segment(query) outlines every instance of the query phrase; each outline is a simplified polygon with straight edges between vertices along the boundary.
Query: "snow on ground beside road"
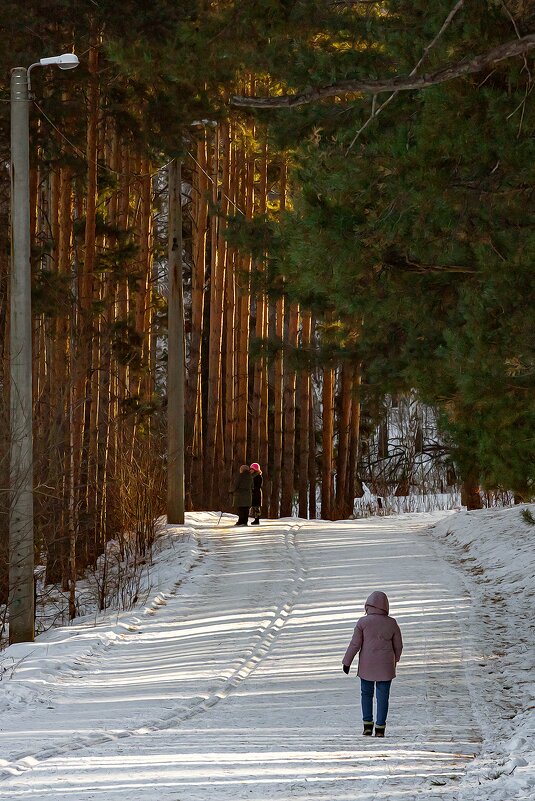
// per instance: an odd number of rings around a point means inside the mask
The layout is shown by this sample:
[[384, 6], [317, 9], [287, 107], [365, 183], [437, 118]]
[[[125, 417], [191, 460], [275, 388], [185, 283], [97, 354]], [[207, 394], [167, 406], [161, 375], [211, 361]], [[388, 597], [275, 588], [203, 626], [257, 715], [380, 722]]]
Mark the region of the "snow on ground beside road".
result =
[[535, 512], [535, 506], [530, 504], [500, 510], [492, 509], [463, 513], [445, 518], [429, 532], [443, 546], [442, 551], [453, 562], [462, 566], [472, 599], [472, 627], [482, 629], [479, 654], [471, 669], [471, 679], [475, 695], [483, 699], [481, 721], [486, 753], [492, 758], [490, 767], [480, 773], [482, 781], [488, 778], [489, 798], [514, 798], [516, 792], [525, 793], [526, 798], [535, 798], [535, 526], [527, 523], [521, 515], [525, 509]]
[[[205, 557], [194, 529], [185, 527], [167, 527], [167, 532], [154, 545], [152, 563], [143, 574], [140, 586], [140, 595], [145, 596], [145, 603], [132, 611], [126, 612], [110, 609], [103, 613], [95, 612], [78, 617], [67, 626], [52, 628], [38, 636], [34, 643], [23, 643], [11, 646], [0, 653], [0, 722], [6, 713], [26, 708], [29, 703], [45, 704], [48, 685], [54, 685], [58, 670], [77, 670], [84, 661], [99, 658], [99, 653], [137, 630], [143, 617], [154, 613], [162, 602], [162, 592], [172, 588], [176, 590], [187, 575]], [[3, 754], [0, 750], [0, 767]]]
[[[151, 602], [133, 612], [102, 616], [94, 630], [89, 619], [44, 635], [35, 644], [12, 646], [1, 657], [10, 666], [0, 683], [0, 799], [28, 798], [34, 801], [213, 801], [311, 799], [323, 801], [519, 801], [533, 797], [535, 786], [529, 751], [528, 709], [518, 719], [526, 742], [512, 740], [511, 704], [517, 696], [505, 696], [502, 686], [526, 678], [517, 656], [534, 652], [516, 650], [515, 621], [503, 621], [504, 603], [492, 600], [498, 593], [512, 596], [507, 609], [532, 625], [533, 575], [532, 550], [519, 561], [504, 540], [519, 518], [518, 508], [496, 512], [405, 515], [337, 522], [288, 520], [269, 521], [257, 529], [233, 529], [230, 518], [208, 513], [188, 515], [187, 527], [170, 527]], [[357, 682], [341, 673], [341, 660], [367, 593], [379, 587], [387, 592], [405, 639], [405, 649], [393, 690], [386, 740], [362, 738]], [[534, 535], [523, 525], [511, 542]], [[499, 553], [492, 553], [495, 532], [503, 542]], [[498, 625], [507, 629], [497, 645]], [[457, 566], [456, 558], [477, 560]], [[524, 582], [525, 606], [519, 597]], [[500, 664], [494, 675], [486, 668]], [[512, 757], [499, 745], [502, 738]]]

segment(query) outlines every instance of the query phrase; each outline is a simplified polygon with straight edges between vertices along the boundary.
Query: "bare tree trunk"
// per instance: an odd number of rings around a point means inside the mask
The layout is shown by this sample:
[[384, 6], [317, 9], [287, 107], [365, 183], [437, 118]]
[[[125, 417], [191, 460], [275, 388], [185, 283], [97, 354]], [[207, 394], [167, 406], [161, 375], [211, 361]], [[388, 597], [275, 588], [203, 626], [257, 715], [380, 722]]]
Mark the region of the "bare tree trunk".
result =
[[[221, 361], [223, 326], [223, 310], [225, 275], [224, 249], [220, 245], [218, 218], [214, 213], [211, 223], [211, 237], [210, 241], [211, 253], [210, 302], [210, 327], [208, 373], [207, 429], [204, 473], [207, 490], [207, 508], [213, 508], [217, 492], [218, 454], [218, 428], [220, 423], [221, 391]], [[215, 136], [213, 158], [213, 203], [217, 203], [219, 167], [219, 130]]]
[[[255, 323], [255, 335], [258, 343], [262, 343], [262, 351], [255, 359], [253, 370], [253, 386], [251, 416], [251, 446], [250, 450], [252, 459], [260, 463], [265, 472], [263, 487], [264, 501], [269, 504], [269, 477], [267, 473], [268, 449], [268, 424], [267, 417], [268, 411], [267, 388], [267, 362], [264, 351], [264, 344], [267, 337], [268, 323], [268, 307], [266, 294], [262, 288], [256, 292], [255, 305], [256, 318]], [[267, 143], [263, 143], [260, 162], [258, 189], [255, 210], [260, 216], [265, 214], [267, 202]], [[259, 276], [264, 272], [264, 265], [260, 263], [255, 266], [255, 273]]]
[[[275, 312], [275, 335], [277, 342], [277, 349], [274, 361], [273, 376], [273, 391], [274, 399], [273, 422], [273, 460], [271, 494], [269, 508], [269, 517], [278, 518], [280, 510], [280, 495], [282, 475], [283, 423], [283, 391], [284, 359], [283, 350], [285, 307], [285, 300], [283, 295], [276, 301]], [[280, 212], [284, 211], [286, 207], [287, 179], [287, 164], [283, 161], [280, 171]]]
[[[238, 299], [237, 290], [239, 278], [237, 274], [238, 266], [238, 256], [234, 247], [228, 250], [225, 289], [225, 399], [224, 407], [225, 473], [222, 478], [223, 508], [229, 504], [230, 498], [230, 487], [234, 470], [236, 430], [237, 393], [237, 326], [239, 322], [239, 311], [237, 307]], [[229, 199], [238, 206], [240, 198], [239, 192], [240, 178], [239, 172], [241, 161], [238, 157], [235, 131], [232, 126], [228, 131], [229, 141], [231, 145], [229, 163]], [[235, 211], [233, 206], [231, 212]]]
[[285, 300], [282, 295], [276, 302], [275, 311], [275, 334], [277, 341], [277, 350], [274, 361], [273, 379], [274, 387], [273, 432], [273, 457], [272, 482], [270, 504], [270, 517], [277, 518], [280, 512], [280, 497], [282, 474], [283, 428], [283, 387], [284, 361], [283, 345], [285, 309]]
[[[300, 413], [299, 432], [299, 517], [308, 518], [308, 487], [310, 436], [309, 430], [310, 422], [310, 416], [309, 412], [311, 388], [311, 378], [310, 371], [308, 368], [301, 371], [299, 377], [299, 409]], [[312, 316], [310, 311], [303, 311], [302, 317], [301, 350], [310, 350]]]
[[169, 164], [168, 171], [169, 218], [168, 227], [168, 368], [167, 383], [168, 453], [167, 476], [167, 517], [169, 523], [183, 524], [185, 508], [184, 453], [184, 404], [185, 358], [183, 287], [183, 268], [181, 163], [175, 159]]
[[193, 173], [193, 253], [191, 303], [191, 317], [190, 354], [187, 384], [186, 411], [186, 472], [188, 501], [192, 508], [197, 508], [201, 501], [200, 490], [202, 483], [203, 431], [201, 379], [201, 348], [204, 319], [204, 305], [206, 250], [208, 214], [207, 143], [205, 132], [197, 143], [196, 159], [197, 163]]
[[[239, 313], [239, 323], [237, 357], [237, 403], [235, 453], [236, 459], [241, 463], [246, 463], [248, 454], [248, 419], [249, 385], [248, 363], [249, 351], [250, 293], [251, 258], [247, 255], [239, 259], [238, 295]], [[245, 145], [243, 145], [242, 167], [241, 171], [242, 179], [242, 191], [240, 195], [240, 208], [244, 208], [248, 220], [252, 219], [253, 211], [254, 165], [246, 156]]]
[[352, 381], [351, 406], [350, 435], [350, 442], [348, 464], [348, 470], [346, 492], [346, 505], [353, 515], [354, 504], [354, 500], [356, 496], [357, 471], [359, 460], [360, 425], [361, 409], [360, 393], [361, 375], [361, 367], [358, 365], [353, 368]]
[[322, 477], [321, 500], [321, 519], [332, 519], [332, 488], [334, 421], [334, 369], [326, 365], [323, 370], [323, 383], [322, 402], [323, 408], [322, 431]]
[[[69, 443], [71, 434], [69, 413], [72, 376], [70, 372], [70, 357], [74, 343], [68, 338], [72, 309], [70, 303], [65, 303], [56, 324], [57, 341], [55, 350], [54, 379], [59, 389], [56, 396], [55, 411], [56, 418], [55, 427], [58, 439], [57, 444], [58, 465], [62, 475], [60, 528], [61, 536], [59, 555], [62, 567], [62, 589], [67, 591], [69, 583], [69, 533], [72, 523], [69, 519], [70, 506], [69, 501], [69, 487], [73, 477], [69, 474], [72, 466], [70, 456]], [[61, 276], [68, 277], [71, 269], [70, 259], [72, 243], [72, 176], [70, 167], [62, 167], [60, 173], [59, 241], [58, 246], [58, 271]]]
[[151, 305], [152, 283], [151, 285], [153, 271], [152, 258], [153, 253], [152, 244], [152, 166], [150, 160], [143, 158], [141, 162], [140, 213], [140, 248], [139, 269], [142, 276], [139, 300], [136, 310], [136, 327], [142, 343], [142, 351], [141, 355], [142, 375], [139, 384], [140, 397], [144, 400], [149, 400], [151, 396], [150, 351], [150, 339], [152, 312]]
[[[293, 511], [294, 480], [295, 466], [295, 404], [296, 382], [296, 371], [290, 360], [285, 359], [286, 365], [284, 380], [283, 402], [284, 412], [284, 432], [282, 466], [281, 505], [281, 517], [291, 516]], [[299, 319], [299, 306], [291, 303], [289, 311], [287, 342], [286, 346], [288, 353], [294, 353], [297, 347], [297, 342]]]
[[[93, 333], [92, 305], [93, 301], [96, 236], [97, 171], [99, 111], [98, 49], [99, 36], [92, 33], [88, 58], [89, 75], [86, 155], [87, 161], [87, 180], [85, 214], [84, 256], [82, 271], [79, 276], [78, 293], [80, 316], [80, 352], [76, 362], [77, 370], [76, 391], [74, 407], [75, 419], [74, 449], [77, 466], [75, 481], [75, 486], [78, 496], [76, 506], [78, 513], [82, 511], [87, 515], [89, 499], [89, 440], [91, 405], [91, 369]], [[90, 533], [87, 520], [83, 532], [80, 532], [79, 551], [87, 565], [91, 560]]]
[[344, 362], [341, 371], [340, 408], [338, 423], [338, 443], [336, 485], [335, 517], [339, 519], [346, 519], [353, 509], [348, 510], [346, 501], [347, 497], [347, 486], [348, 464], [350, 448], [350, 437], [353, 373], [353, 368]]
[[315, 401], [314, 394], [312, 390], [312, 379], [311, 386], [309, 412], [309, 449], [308, 472], [309, 496], [309, 519], [317, 519], [317, 503], [316, 499], [317, 487], [316, 464], [316, 431], [315, 426], [316, 422], [315, 407]]
[[466, 506], [468, 511], [473, 510], [482, 509], [483, 507], [479, 484], [476, 477], [470, 476], [464, 480], [461, 489], [461, 504]]

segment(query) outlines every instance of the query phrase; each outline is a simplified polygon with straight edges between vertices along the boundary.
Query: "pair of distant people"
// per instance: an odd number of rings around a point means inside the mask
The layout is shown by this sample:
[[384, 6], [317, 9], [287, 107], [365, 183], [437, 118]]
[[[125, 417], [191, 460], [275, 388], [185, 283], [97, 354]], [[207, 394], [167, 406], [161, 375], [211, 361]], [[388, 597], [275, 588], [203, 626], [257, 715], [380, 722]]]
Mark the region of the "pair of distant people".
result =
[[260, 521], [262, 502], [262, 486], [263, 480], [262, 471], [259, 464], [255, 462], [250, 465], [242, 465], [236, 480], [233, 485], [231, 492], [233, 499], [233, 504], [239, 517], [236, 526], [247, 526], [248, 522], [249, 516], [253, 517], [252, 525], [259, 525]]

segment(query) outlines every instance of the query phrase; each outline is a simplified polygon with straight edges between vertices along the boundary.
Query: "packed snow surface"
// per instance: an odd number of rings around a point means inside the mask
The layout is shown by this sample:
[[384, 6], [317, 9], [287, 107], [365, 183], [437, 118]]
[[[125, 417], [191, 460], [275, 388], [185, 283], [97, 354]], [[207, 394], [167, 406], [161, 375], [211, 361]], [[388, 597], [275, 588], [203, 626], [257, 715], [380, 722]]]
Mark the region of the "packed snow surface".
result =
[[[501, 511], [419, 514], [330, 522], [291, 519], [266, 522], [258, 528], [233, 528], [234, 516], [200, 513], [189, 515], [185, 527], [169, 526], [152, 572], [154, 590], [146, 605], [131, 612], [77, 620], [70, 626], [49, 631], [34, 643], [12, 646], [0, 655], [0, 799], [46, 801], [219, 801], [234, 799], [317, 799], [321, 801], [488, 801], [531, 800], [535, 795], [535, 766], [533, 760], [534, 526], [527, 525], [518, 507]], [[403, 632], [405, 649], [393, 687], [386, 739], [362, 738], [357, 680], [342, 673], [341, 660], [368, 593], [384, 589]]]

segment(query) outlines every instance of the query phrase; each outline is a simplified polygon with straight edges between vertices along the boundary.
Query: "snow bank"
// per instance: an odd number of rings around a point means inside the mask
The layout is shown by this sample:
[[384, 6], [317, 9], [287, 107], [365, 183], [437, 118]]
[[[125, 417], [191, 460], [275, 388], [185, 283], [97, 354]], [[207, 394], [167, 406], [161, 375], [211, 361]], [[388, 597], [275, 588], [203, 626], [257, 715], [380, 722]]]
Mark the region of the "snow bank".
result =
[[[0, 654], [0, 715], [32, 702], [46, 705], [46, 688], [60, 674], [75, 671], [81, 662], [103, 653], [117, 640], [128, 636], [138, 630], [143, 616], [152, 615], [162, 602], [166, 593], [171, 589], [178, 586], [197, 561], [201, 550], [200, 544], [193, 528], [169, 525], [155, 543], [152, 562], [142, 576], [139, 595], [146, 601], [134, 611], [107, 610], [101, 613], [95, 611], [76, 618], [60, 628], [54, 627], [39, 635], [33, 643], [12, 644]], [[5, 681], [16, 676], [17, 682]]]
[[535, 514], [535, 504], [499, 510], [491, 509], [450, 515], [433, 527], [431, 533], [448, 553], [442, 554], [463, 568], [473, 604], [472, 611], [473, 629], [486, 632], [476, 663], [466, 665], [476, 694], [483, 701], [480, 711], [489, 763], [481, 768], [480, 781], [485, 781], [488, 792], [487, 799], [517, 797], [534, 798], [535, 792], [535, 526], [527, 523], [522, 514], [526, 509]]

